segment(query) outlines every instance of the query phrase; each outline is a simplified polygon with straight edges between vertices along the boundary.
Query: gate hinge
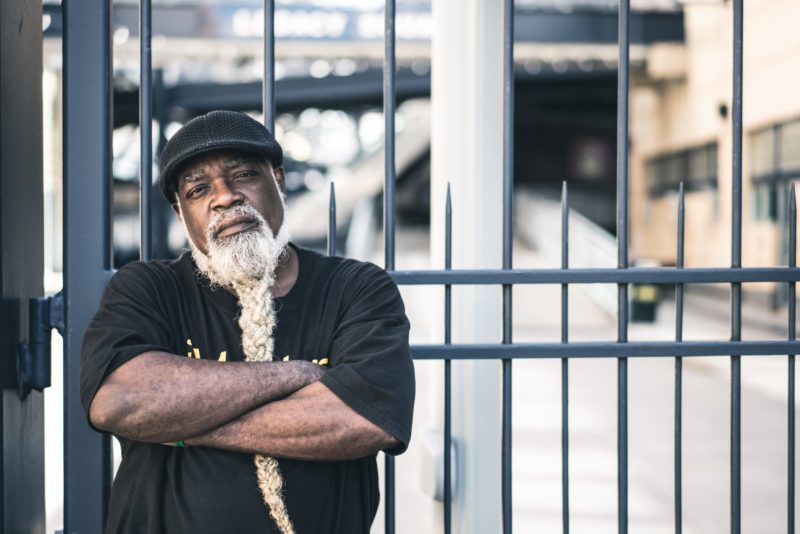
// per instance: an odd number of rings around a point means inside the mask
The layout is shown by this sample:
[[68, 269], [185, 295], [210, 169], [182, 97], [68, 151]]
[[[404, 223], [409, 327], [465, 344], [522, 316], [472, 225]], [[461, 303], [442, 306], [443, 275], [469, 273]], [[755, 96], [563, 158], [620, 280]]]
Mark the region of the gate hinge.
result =
[[22, 400], [34, 389], [40, 391], [51, 385], [51, 331], [54, 327], [62, 336], [65, 325], [63, 292], [59, 291], [55, 295], [47, 297], [34, 297], [29, 299], [29, 341], [18, 345], [17, 366], [18, 394]]

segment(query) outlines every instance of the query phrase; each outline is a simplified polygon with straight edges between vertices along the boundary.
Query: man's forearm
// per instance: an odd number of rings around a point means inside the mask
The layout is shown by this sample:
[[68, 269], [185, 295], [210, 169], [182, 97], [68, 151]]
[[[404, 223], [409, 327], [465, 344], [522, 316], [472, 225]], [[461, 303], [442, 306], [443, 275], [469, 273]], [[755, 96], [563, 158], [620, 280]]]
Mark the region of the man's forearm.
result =
[[309, 460], [342, 460], [362, 457], [397, 444], [397, 440], [353, 410], [321, 383], [317, 382], [284, 399], [261, 406], [242, 416], [214, 430], [184, 441], [189, 445], [210, 447], [282, 458]]
[[248, 412], [261, 405], [283, 397], [319, 379], [325, 371], [312, 363], [303, 361], [246, 363], [242, 362], [220, 362], [179, 357], [165, 353], [149, 352], [140, 355], [125, 363], [108, 376], [94, 398], [90, 410], [91, 421], [99, 428], [120, 436], [140, 441], [161, 442], [174, 441], [211, 430]]

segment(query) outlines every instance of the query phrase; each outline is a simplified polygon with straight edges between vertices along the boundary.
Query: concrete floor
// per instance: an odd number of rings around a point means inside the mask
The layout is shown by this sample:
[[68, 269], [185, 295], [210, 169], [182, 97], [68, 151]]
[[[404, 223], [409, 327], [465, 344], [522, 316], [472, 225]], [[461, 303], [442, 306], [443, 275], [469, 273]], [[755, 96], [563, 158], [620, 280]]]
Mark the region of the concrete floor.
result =
[[[561, 360], [514, 361], [513, 382], [513, 519], [515, 532], [562, 532], [561, 468]], [[730, 357], [684, 358], [683, 387], [683, 530], [686, 534], [730, 532]], [[570, 532], [617, 533], [617, 361], [613, 359], [571, 360], [569, 366]], [[674, 533], [674, 358], [631, 359], [628, 364], [629, 470], [629, 531], [633, 533]], [[787, 532], [787, 360], [786, 356], [742, 358], [742, 531], [749, 533]], [[397, 459], [397, 531], [401, 533], [441, 532], [441, 506], [421, 490], [431, 485], [432, 469], [426, 461], [423, 433], [441, 424], [442, 362], [416, 362], [418, 387], [414, 434], [409, 451]], [[560, 336], [559, 287], [521, 286], [514, 288], [514, 341], [558, 341]], [[730, 339], [728, 300], [686, 293], [684, 340]], [[616, 319], [605, 314], [576, 287], [570, 290], [570, 340], [613, 340], [616, 335]], [[441, 288], [402, 287], [412, 327], [412, 343], [437, 342], [431, 339], [432, 299], [441, 299]], [[743, 339], [779, 339], [785, 336], [786, 316], [744, 304]], [[674, 335], [674, 304], [666, 300], [660, 306], [655, 324], [631, 323], [629, 331], [630, 340], [671, 340]], [[426, 235], [410, 233], [398, 237], [398, 269], [429, 268]], [[516, 244], [515, 267], [543, 267], [533, 252]], [[372, 532], [383, 533], [383, 509], [380, 510]]]

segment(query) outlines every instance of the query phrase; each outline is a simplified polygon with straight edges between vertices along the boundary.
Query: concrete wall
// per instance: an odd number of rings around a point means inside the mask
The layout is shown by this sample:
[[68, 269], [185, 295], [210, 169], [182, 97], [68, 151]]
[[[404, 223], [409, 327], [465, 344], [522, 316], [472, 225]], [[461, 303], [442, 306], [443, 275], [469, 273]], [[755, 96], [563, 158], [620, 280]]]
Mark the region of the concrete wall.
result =
[[[677, 194], [648, 199], [645, 162], [653, 156], [714, 141], [718, 143], [718, 192], [702, 191], [686, 193], [686, 266], [721, 266], [730, 264], [731, 179], [732, 24], [732, 2], [685, 3], [686, 41], [682, 51], [662, 44], [649, 50], [644, 71], [635, 77], [631, 97], [631, 187], [632, 255], [636, 258], [654, 258], [666, 264], [674, 264], [676, 255]], [[800, 117], [800, 104], [796, 88], [800, 80], [800, 35], [795, 26], [800, 17], [800, 3], [789, 0], [766, 0], [744, 3], [743, 162], [743, 266], [774, 266], [779, 260], [779, 231], [774, 222], [755, 220], [748, 161], [750, 133], [764, 126]], [[727, 117], [720, 113], [720, 106], [728, 108]]]

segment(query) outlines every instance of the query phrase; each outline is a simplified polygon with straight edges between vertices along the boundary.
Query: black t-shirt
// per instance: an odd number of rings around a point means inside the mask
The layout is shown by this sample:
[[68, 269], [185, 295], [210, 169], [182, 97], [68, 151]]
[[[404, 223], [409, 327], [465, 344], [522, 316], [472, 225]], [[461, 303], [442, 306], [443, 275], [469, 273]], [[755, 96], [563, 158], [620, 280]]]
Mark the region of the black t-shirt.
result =
[[[399, 440], [401, 445], [388, 453], [404, 452], [410, 437], [414, 395], [414, 374], [408, 346], [409, 325], [397, 287], [385, 271], [369, 263], [325, 256], [294, 246], [299, 256], [299, 277], [288, 295], [273, 301], [277, 314], [274, 359], [329, 359], [331, 368], [320, 380], [354, 410]], [[100, 307], [84, 337], [81, 371], [81, 401], [86, 411], [105, 377], [120, 365], [146, 351], [162, 351], [186, 357], [243, 362], [237, 298], [225, 290], [209, 288], [207, 280], [196, 273], [190, 254], [173, 261], [136, 262], [119, 269], [107, 287]], [[121, 439], [122, 460], [112, 488], [106, 533], [278, 533], [259, 492], [252, 455], [201, 447], [180, 448]], [[284, 500], [297, 533], [368, 533], [379, 503], [379, 489], [375, 454], [351, 461], [314, 461], [278, 460], [284, 479]]]

